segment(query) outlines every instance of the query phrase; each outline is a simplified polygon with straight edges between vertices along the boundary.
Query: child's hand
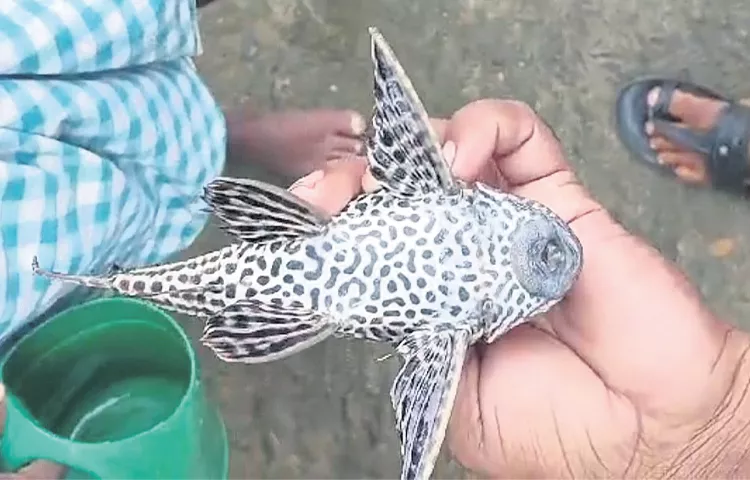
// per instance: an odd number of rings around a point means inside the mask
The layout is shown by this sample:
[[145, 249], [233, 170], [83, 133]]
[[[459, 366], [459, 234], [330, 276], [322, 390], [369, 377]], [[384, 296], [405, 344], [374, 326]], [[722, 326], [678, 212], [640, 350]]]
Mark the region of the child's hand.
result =
[[[0, 480], [44, 480], [62, 478], [66, 469], [64, 466], [45, 460], [37, 460], [22, 468], [17, 473], [0, 473]], [[5, 387], [0, 383], [0, 435], [2, 435], [5, 424]]]

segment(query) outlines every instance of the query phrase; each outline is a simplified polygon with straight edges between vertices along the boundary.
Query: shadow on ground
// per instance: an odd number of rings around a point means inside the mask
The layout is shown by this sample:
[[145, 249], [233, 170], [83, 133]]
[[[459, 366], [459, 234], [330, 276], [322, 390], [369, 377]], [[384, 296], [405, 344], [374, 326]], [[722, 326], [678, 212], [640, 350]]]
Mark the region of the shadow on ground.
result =
[[[690, 275], [718, 314], [738, 322], [750, 320], [750, 211], [747, 204], [722, 195], [686, 188], [659, 177], [630, 160], [614, 138], [611, 108], [617, 85], [643, 73], [670, 73], [689, 77], [737, 96], [750, 96], [748, 35], [750, 12], [741, 0], [664, 2], [655, 0], [440, 0], [407, 2], [398, 0], [219, 0], [201, 12], [201, 24], [205, 50], [197, 64], [223, 106], [248, 101], [263, 110], [325, 106], [353, 107], [367, 113], [370, 109], [370, 73], [367, 26], [378, 26], [395, 49], [432, 116], [447, 115], [469, 101], [482, 97], [511, 97], [529, 102], [556, 128], [582, 181], [631, 231], [644, 236]], [[398, 365], [397, 359], [375, 362], [387, 349], [369, 344], [331, 340], [287, 360], [268, 365], [246, 366], [222, 364], [200, 346], [207, 383], [221, 405], [232, 436], [232, 478], [397, 478], [400, 457], [387, 393]], [[228, 239], [210, 227], [187, 254], [194, 254], [223, 246]], [[274, 180], [241, 160], [229, 166], [229, 174]], [[459, 478], [466, 474], [445, 458], [435, 474], [440, 478]], [[186, 318], [184, 324], [196, 339], [200, 326]]]

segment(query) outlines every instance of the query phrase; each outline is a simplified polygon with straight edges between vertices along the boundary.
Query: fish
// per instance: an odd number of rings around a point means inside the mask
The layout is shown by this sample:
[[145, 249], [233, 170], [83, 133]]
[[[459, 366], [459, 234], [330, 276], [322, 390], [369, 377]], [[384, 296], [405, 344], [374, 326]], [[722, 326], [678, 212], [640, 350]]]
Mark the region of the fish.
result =
[[64, 281], [147, 300], [167, 310], [194, 316], [205, 321], [201, 342], [225, 362], [255, 364], [282, 360], [331, 338], [351, 338], [388, 344], [402, 361], [389, 392], [400, 446], [402, 480], [429, 479], [442, 448], [467, 352], [479, 342], [492, 343], [513, 328], [541, 315], [561, 301], [575, 284], [583, 263], [582, 245], [568, 224], [543, 204], [484, 184], [463, 182], [453, 175], [443, 147], [411, 82], [379, 29], [370, 27], [374, 104], [365, 144], [367, 163], [379, 188], [352, 199], [340, 213], [330, 216], [276, 185], [245, 178], [217, 177], [206, 185], [202, 198], [235, 242], [218, 250], [180, 261], [125, 270], [115, 266], [102, 275], [73, 275], [41, 269], [35, 257], [32, 271], [51, 280]]

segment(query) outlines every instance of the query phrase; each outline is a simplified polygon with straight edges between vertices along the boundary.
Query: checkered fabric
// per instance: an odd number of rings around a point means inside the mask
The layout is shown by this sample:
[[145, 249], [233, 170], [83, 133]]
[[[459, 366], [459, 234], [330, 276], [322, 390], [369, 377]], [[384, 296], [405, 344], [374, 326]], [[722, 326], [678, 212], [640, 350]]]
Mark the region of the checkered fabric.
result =
[[0, 255], [0, 339], [45, 312], [71, 288], [32, 275], [32, 256], [37, 255], [42, 268], [81, 273], [104, 273], [115, 263], [125, 268], [161, 261], [191, 244], [208, 220], [199, 197], [204, 184], [222, 171], [225, 160], [226, 131], [223, 114], [198, 76], [191, 58], [201, 51], [194, 0], [0, 0]]

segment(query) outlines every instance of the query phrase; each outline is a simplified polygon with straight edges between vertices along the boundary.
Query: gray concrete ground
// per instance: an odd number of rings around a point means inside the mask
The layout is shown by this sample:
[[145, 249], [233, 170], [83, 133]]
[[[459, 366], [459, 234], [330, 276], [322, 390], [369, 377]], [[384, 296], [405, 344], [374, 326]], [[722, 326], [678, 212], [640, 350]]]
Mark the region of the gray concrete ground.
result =
[[[338, 106], [370, 111], [370, 74], [367, 26], [377, 25], [394, 47], [432, 116], [446, 115], [473, 99], [484, 97], [511, 97], [529, 102], [557, 129], [584, 184], [632, 231], [644, 236], [689, 273], [714, 309], [733, 321], [750, 321], [750, 209], [747, 203], [719, 194], [687, 188], [658, 176], [629, 159], [615, 139], [611, 110], [616, 87], [636, 75], [653, 72], [686, 75], [737, 96], [750, 96], [749, 10], [743, 0], [698, 1], [624, 0], [219, 0], [200, 13], [205, 52], [197, 64], [223, 106], [249, 100], [267, 110], [295, 107]], [[329, 341], [287, 360], [260, 366], [225, 365], [199, 347], [209, 388], [221, 404], [232, 438], [232, 478], [396, 478], [400, 459], [387, 393], [399, 361], [375, 361], [386, 349], [367, 344]], [[189, 253], [197, 253], [221, 246], [228, 240], [214, 229], [208, 229]], [[436, 473], [439, 478], [458, 478], [466, 474], [446, 458]], [[231, 175], [270, 178], [248, 164], [231, 164]], [[200, 326], [186, 319], [185, 324], [197, 339]]]

